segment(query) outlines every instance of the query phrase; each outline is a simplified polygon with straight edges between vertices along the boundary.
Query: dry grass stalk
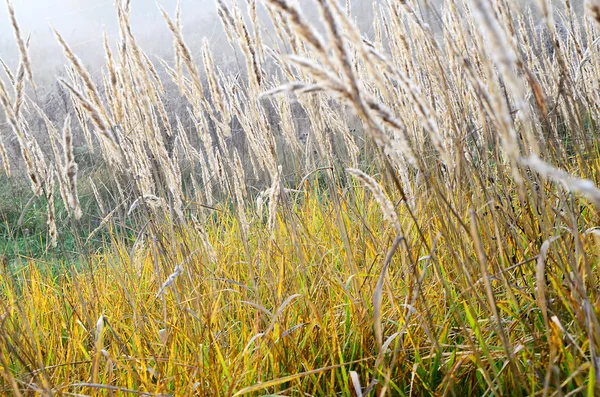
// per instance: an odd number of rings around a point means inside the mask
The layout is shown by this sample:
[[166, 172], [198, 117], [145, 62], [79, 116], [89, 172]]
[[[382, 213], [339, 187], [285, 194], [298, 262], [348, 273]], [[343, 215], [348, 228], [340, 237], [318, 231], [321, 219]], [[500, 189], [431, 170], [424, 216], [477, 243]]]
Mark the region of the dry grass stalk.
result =
[[[21, 150], [21, 154], [25, 162], [29, 179], [32, 185], [32, 190], [37, 196], [41, 195], [44, 181], [39, 172], [40, 168], [36, 162], [36, 157], [31, 144], [31, 139], [22, 128], [21, 124], [15, 113], [2, 80], [0, 78], [0, 101], [4, 109], [5, 114], [11, 127], [17, 138]], [[9, 163], [5, 162], [5, 167]]]
[[73, 138], [71, 130], [71, 119], [68, 115], [64, 123], [63, 132], [64, 162], [64, 174], [63, 178], [68, 182], [67, 197], [67, 204], [74, 212], [75, 219], [80, 219], [82, 215], [77, 188], [77, 172], [78, 168], [73, 151]]
[[544, 177], [557, 183], [562, 184], [564, 188], [568, 191], [582, 194], [592, 201], [596, 206], [600, 208], [600, 189], [590, 180], [577, 178], [572, 176], [568, 173], [560, 169], [556, 168], [545, 162], [538, 157], [532, 155], [527, 158], [521, 158], [520, 162], [522, 165], [530, 168]]
[[[95, 160], [89, 184], [102, 213], [84, 242], [99, 247], [89, 271], [75, 272], [56, 281], [39, 273], [36, 265], [22, 268], [23, 288], [11, 287], [12, 276], [0, 278], [4, 294], [0, 299], [0, 363], [11, 362], [11, 371], [1, 373], [14, 394], [44, 389], [67, 392], [58, 385], [76, 385], [74, 393], [96, 392], [99, 387], [119, 394], [133, 385], [149, 392], [173, 389], [185, 395], [241, 394], [283, 384], [315, 395], [353, 392], [366, 396], [379, 380], [378, 394], [530, 394], [556, 387], [556, 394], [577, 394], [595, 376], [593, 359], [598, 351], [594, 245], [579, 230], [595, 230], [597, 213], [575, 195], [565, 196], [553, 183], [542, 187], [526, 168], [600, 203], [595, 146], [600, 63], [591, 18], [582, 24], [568, 11], [570, 36], [555, 60], [547, 54], [535, 56], [534, 20], [515, 11], [507, 0], [478, 2], [446, 1], [437, 33], [425, 23], [434, 13], [423, 13], [411, 2], [377, 4], [372, 40], [364, 38], [349, 17], [358, 15], [330, 0], [318, 0], [323, 25], [307, 21], [295, 1], [267, 0], [267, 9], [277, 35], [274, 44], [263, 34], [256, 1], [248, 0], [249, 24], [239, 7], [219, 2], [218, 10], [232, 47], [242, 48], [248, 77], [218, 67], [206, 40], [202, 46], [204, 78], [182, 36], [181, 3], [172, 21], [163, 13], [174, 38], [175, 65], [159, 60], [184, 97], [179, 108], [172, 107], [159, 73], [132, 35], [130, 1], [117, 4], [121, 38], [114, 57], [106, 37], [105, 97], [63, 41], [71, 79], [65, 85], [85, 135], [93, 124], [104, 158]], [[0, 84], [2, 106], [17, 137], [34, 189], [47, 195], [51, 244], [61, 213], [52, 207], [55, 175], [69, 212], [78, 205], [73, 144], [77, 132], [66, 119], [62, 139], [50, 119], [34, 104], [47, 127], [55, 163], [47, 163], [27, 107], [31, 102], [24, 92], [25, 66], [13, 73], [6, 68], [11, 94]], [[548, 247], [557, 229], [572, 231], [548, 257]], [[86, 324], [83, 331], [63, 302], [82, 302], [75, 309]], [[551, 166], [536, 157], [520, 158], [520, 150], [535, 152], [538, 143]], [[299, 182], [304, 194], [288, 201], [286, 186]], [[347, 173], [370, 190], [356, 189], [340, 171], [351, 166]], [[389, 173], [380, 183], [357, 168]], [[118, 155], [121, 162], [107, 173], [95, 172], [103, 162], [113, 165]], [[93, 327], [102, 307], [110, 307], [111, 327], [103, 315]], [[332, 363], [328, 368], [297, 370], [316, 362]], [[404, 247], [395, 267], [390, 262], [400, 241]], [[174, 269], [162, 285], [155, 284], [163, 269]], [[158, 289], [159, 302], [147, 300], [147, 290]], [[34, 373], [48, 370], [48, 382], [39, 382]], [[553, 15], [548, 1], [542, 1], [546, 20]], [[348, 353], [360, 359], [346, 371]], [[188, 254], [199, 243], [204, 257]], [[160, 357], [160, 364], [149, 367], [147, 357]], [[348, 379], [344, 389], [330, 379]], [[76, 366], [61, 364], [65, 353]], [[165, 289], [180, 283], [172, 297]], [[255, 198], [259, 213], [248, 212]], [[72, 346], [92, 346], [94, 354]], [[92, 240], [103, 227], [110, 233]], [[132, 337], [121, 340], [121, 334], [133, 329]], [[134, 266], [105, 266], [130, 261]], [[303, 148], [298, 135], [309, 135]], [[328, 45], [318, 33], [324, 26]], [[153, 211], [138, 210], [143, 202]], [[132, 248], [130, 232], [138, 234]], [[262, 210], [269, 199], [266, 221]]]
[[[168, 15], [164, 9], [160, 8], [163, 17], [166, 22], [169, 29], [173, 34], [176, 53], [186, 67], [192, 80], [196, 98], [203, 98], [203, 88], [196, 65], [192, 60], [191, 52], [185, 44], [182, 37], [182, 33], [176, 25]], [[178, 77], [178, 81], [182, 78]]]
[[594, 22], [596, 24], [596, 28], [600, 30], [600, 1], [596, 0], [586, 0], [585, 3], [586, 8], [586, 12]]
[[398, 235], [402, 234], [400, 222], [397, 213], [393, 204], [385, 194], [381, 186], [374, 178], [357, 169], [352, 169], [350, 168], [346, 171], [366, 185], [373, 195], [374, 198], [379, 205], [383, 214], [385, 220], [394, 228]]
[[48, 231], [50, 239], [50, 244], [52, 248], [57, 248], [57, 243], [58, 233], [56, 223], [56, 217], [54, 199], [54, 191], [55, 187], [54, 176], [54, 170], [52, 169], [48, 174], [48, 179], [45, 184], [45, 192], [47, 204], [48, 214], [47, 223], [48, 227]]
[[26, 76], [31, 86], [35, 89], [36, 86], [33, 80], [33, 76], [31, 68], [31, 64], [28, 53], [26, 43], [23, 39], [21, 33], [15, 14], [14, 8], [11, 0], [6, 0], [6, 3], [11, 23], [15, 37], [15, 40], [17, 44], [22, 65]]
[[81, 93], [65, 80], [60, 79], [59, 82], [67, 88], [77, 101], [80, 106], [85, 110], [99, 133], [100, 136], [104, 143], [108, 144], [110, 150], [109, 154], [112, 160], [117, 160], [117, 163], [120, 162], [121, 155], [120, 154], [117, 138], [113, 130], [109, 128], [108, 123], [101, 111], [95, 107], [93, 103], [87, 100], [82, 93]]

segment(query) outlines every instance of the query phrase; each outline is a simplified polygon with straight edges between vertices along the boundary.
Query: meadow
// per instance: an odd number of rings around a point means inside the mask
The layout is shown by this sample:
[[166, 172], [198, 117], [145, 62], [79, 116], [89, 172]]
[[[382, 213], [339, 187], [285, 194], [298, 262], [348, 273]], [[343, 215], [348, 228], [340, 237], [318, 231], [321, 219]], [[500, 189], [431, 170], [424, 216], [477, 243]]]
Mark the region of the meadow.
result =
[[15, 69], [3, 62], [0, 91], [4, 122], [0, 127], [0, 152], [4, 174], [0, 178], [0, 394], [16, 396], [418, 396], [599, 396], [600, 346], [600, 213], [600, 127], [600, 1], [586, 0], [584, 15], [576, 11], [577, 2], [520, 4], [509, 0], [376, 1], [370, 29], [359, 31], [350, 2], [314, 0], [320, 19], [305, 17], [306, 2], [287, 0], [218, 1], [218, 13], [237, 66], [221, 68], [207, 39], [196, 48], [186, 45], [180, 9], [162, 11], [173, 40], [173, 59], [159, 59], [138, 46], [130, 23], [131, 1], [115, 2], [121, 37], [114, 43], [105, 38], [105, 62], [100, 79], [93, 76], [59, 32], [54, 32], [64, 54], [65, 72], [57, 78], [63, 112], [51, 112], [41, 103], [25, 35], [10, 0], [5, 0], [21, 60]]

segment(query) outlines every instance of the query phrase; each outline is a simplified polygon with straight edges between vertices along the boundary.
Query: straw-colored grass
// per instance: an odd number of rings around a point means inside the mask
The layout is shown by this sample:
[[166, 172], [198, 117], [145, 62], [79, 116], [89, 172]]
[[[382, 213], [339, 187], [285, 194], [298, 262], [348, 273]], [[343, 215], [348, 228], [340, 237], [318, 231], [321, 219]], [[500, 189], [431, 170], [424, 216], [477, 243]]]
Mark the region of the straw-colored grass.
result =
[[[586, 16], [577, 16], [568, 1], [563, 14], [543, 0], [535, 14], [509, 1], [443, 1], [443, 8], [427, 9], [412, 1], [374, 3], [373, 33], [367, 37], [354, 26], [351, 7], [331, 0], [316, 0], [322, 22], [310, 21], [295, 1], [266, 0], [245, 5], [218, 0], [218, 12], [236, 56], [245, 58], [232, 73], [224, 72], [207, 40], [196, 48], [185, 42], [179, 5], [174, 18], [161, 10], [173, 38], [174, 60], [155, 60], [138, 46], [129, 24], [130, 2], [119, 2], [115, 8], [122, 35], [114, 49], [105, 37], [106, 65], [102, 79], [94, 79], [57, 31], [69, 73], [58, 81], [71, 102], [67, 119], [54, 123], [34, 96], [35, 65], [31, 65], [12, 4], [8, 3], [22, 62], [15, 73], [3, 63], [8, 79], [0, 80], [0, 98], [8, 123], [20, 146], [24, 173], [0, 144], [9, 187], [29, 178], [33, 195], [16, 217], [3, 216], [2, 236], [17, 246], [2, 262], [0, 284], [0, 395], [207, 395], [363, 396], [470, 395], [594, 396], [599, 394], [600, 300], [598, 261], [600, 257], [600, 163], [598, 143], [600, 62], [596, 2], [589, 1]], [[46, 254], [35, 256], [19, 243], [27, 237], [23, 224], [35, 214], [44, 214], [38, 239]], [[88, 169], [78, 165], [76, 142], [85, 141], [99, 156]], [[29, 126], [40, 117], [49, 135], [41, 138]], [[182, 107], [170, 107], [169, 87], [176, 88]], [[435, 30], [421, 15], [438, 17]], [[262, 7], [272, 21], [260, 21]], [[539, 26], [547, 27], [541, 44]]]

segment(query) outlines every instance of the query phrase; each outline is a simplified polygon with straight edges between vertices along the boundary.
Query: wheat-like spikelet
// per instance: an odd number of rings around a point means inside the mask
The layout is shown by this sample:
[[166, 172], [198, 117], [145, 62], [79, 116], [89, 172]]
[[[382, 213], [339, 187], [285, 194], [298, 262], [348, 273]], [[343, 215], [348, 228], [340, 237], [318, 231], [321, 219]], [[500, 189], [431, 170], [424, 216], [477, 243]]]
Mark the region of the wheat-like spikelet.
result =
[[299, 67], [306, 73], [314, 79], [320, 84], [324, 85], [328, 89], [337, 93], [341, 96], [349, 98], [351, 93], [348, 93], [343, 83], [335, 74], [324, 68], [313, 60], [306, 58], [292, 55], [286, 57], [287, 62]]
[[24, 89], [25, 73], [25, 69], [21, 61], [17, 70], [15, 84], [14, 88], [15, 92], [14, 109], [15, 113], [15, 117], [19, 118], [21, 113], [21, 109], [24, 103]]
[[298, 36], [304, 40], [308, 45], [312, 47], [321, 62], [328, 66], [332, 66], [325, 44], [320, 34], [307, 23], [305, 21], [299, 9], [295, 6], [291, 4], [286, 0], [266, 0], [267, 3], [287, 17], [289, 22]]
[[585, 3], [586, 8], [586, 12], [589, 16], [594, 22], [596, 26], [597, 29], [600, 29], [600, 1], [598, 0], [586, 0]]
[[274, 231], [275, 226], [277, 218], [277, 207], [279, 200], [281, 192], [281, 171], [282, 169], [280, 165], [277, 174], [273, 178], [273, 183], [270, 190], [269, 195], [269, 202], [268, 211], [269, 215], [268, 220], [268, 224], [269, 230]]
[[74, 212], [75, 219], [80, 219], [82, 215], [82, 211], [80, 205], [77, 188], [77, 172], [78, 168], [73, 151], [73, 140], [70, 123], [72, 119], [68, 115], [64, 123], [63, 132], [64, 162], [64, 173], [63, 177], [68, 183], [67, 196], [68, 202], [67, 200], [68, 205]]
[[33, 76], [31, 68], [31, 64], [28, 53], [26, 44], [21, 35], [21, 31], [16, 18], [14, 8], [11, 0], [6, 0], [8, 11], [15, 37], [21, 59], [22, 64], [28, 81], [35, 90], [36, 86], [33, 80]]
[[233, 151], [231, 165], [231, 172], [233, 179], [237, 182], [236, 193], [242, 194], [240, 198], [244, 200], [244, 201], [248, 199], [248, 193], [246, 187], [247, 187], [246, 180], [246, 175], [244, 167], [238, 151], [235, 148]]
[[11, 170], [10, 161], [4, 142], [3, 136], [0, 133], [0, 157], [2, 160], [4, 171], [7, 176], [11, 176]]
[[214, 246], [210, 243], [209, 236], [206, 230], [200, 222], [196, 217], [192, 217], [192, 221], [195, 229], [197, 231], [201, 241], [207, 254], [209, 260], [213, 263], [217, 263], [217, 254]]
[[235, 20], [237, 28], [237, 33], [239, 38], [239, 42], [246, 59], [248, 74], [251, 85], [250, 90], [256, 92], [260, 91], [260, 88], [263, 77], [255, 47], [255, 43], [253, 43], [247, 28], [242, 18], [241, 13], [237, 7], [235, 10]]
[[2, 67], [9, 80], [10, 84], [14, 86], [15, 82], [14, 74], [12, 72], [8, 66], [2, 58], [0, 58], [0, 64]]
[[229, 120], [229, 113], [226, 105], [224, 101], [224, 96], [216, 74], [214, 64], [209, 46], [208, 40], [205, 38], [203, 41], [202, 51], [204, 64], [209, 88], [211, 94], [212, 102], [219, 112], [223, 120]]
[[155, 298], [159, 298], [160, 297], [164, 294], [165, 290], [175, 282], [176, 278], [180, 276], [181, 275], [183, 271], [183, 267], [181, 265], [177, 265], [174, 270], [163, 283], [159, 289], [159, 290], [156, 295]]
[[[4, 140], [2, 134], [0, 134], [0, 157], [2, 160], [4, 171], [7, 176], [11, 176], [10, 160], [6, 148], [4, 144]], [[3, 67], [5, 72], [9, 78], [10, 82], [14, 85], [14, 77], [12, 73], [8, 67], [1, 58], [0, 61]]]
[[146, 53], [140, 50], [140, 54], [144, 62], [144, 64], [153, 80], [153, 82], [157, 87], [159, 93], [164, 95], [164, 87], [161, 79], [155, 66], [150, 59]]
[[[381, 117], [383, 122], [395, 128], [395, 136], [402, 138], [398, 141], [402, 142], [402, 152], [410, 159], [412, 163], [416, 164], [415, 156], [407, 138], [406, 139], [405, 129], [392, 117], [390, 112], [381, 104], [375, 102], [366, 94], [364, 100], [359, 96], [355, 98], [351, 93], [337, 77], [314, 62], [305, 58], [294, 56], [289, 56], [288, 59], [295, 65], [299, 66], [305, 71], [316, 79], [328, 89], [338, 95], [343, 99], [351, 102], [366, 125], [366, 130], [375, 140], [380, 147], [388, 154], [392, 156], [396, 156], [401, 152], [395, 151], [399, 146], [393, 143], [383, 129], [373, 118], [373, 116]], [[320, 120], [315, 115], [310, 120]], [[390, 145], [396, 145], [393, 150]], [[317, 140], [322, 143], [322, 138]], [[321, 131], [318, 127], [315, 131]], [[299, 86], [290, 86], [293, 88]], [[354, 89], [358, 89], [357, 85]]]
[[91, 102], [98, 113], [106, 120], [110, 120], [110, 119], [105, 109], [96, 86], [93, 81], [91, 76], [78, 57], [72, 51], [62, 36], [54, 29], [54, 34], [62, 48], [65, 55], [69, 61], [73, 69], [73, 70], [83, 83], [85, 90], [89, 97]]
[[[248, 236], [250, 228], [246, 211], [246, 200], [247, 194], [242, 188], [242, 186], [246, 186], [244, 170], [241, 167], [241, 161], [237, 152], [234, 148], [233, 162], [229, 166], [231, 173], [229, 180], [226, 182], [230, 185], [229, 187], [232, 191], [236, 205], [235, 208], [241, 233], [244, 236]], [[220, 172], [225, 172], [225, 168], [221, 166]], [[224, 174], [223, 179], [228, 179]]]
[[58, 234], [56, 224], [56, 218], [54, 202], [54, 191], [55, 187], [54, 176], [54, 169], [50, 169], [48, 173], [48, 178], [45, 184], [45, 190], [47, 204], [48, 214], [47, 222], [50, 239], [50, 243], [53, 248], [57, 248], [57, 240]]
[[203, 98], [203, 87], [200, 78], [200, 76], [195, 63], [193, 62], [191, 52], [185, 44], [180, 30], [168, 15], [165, 10], [161, 6], [160, 10], [165, 21], [174, 38], [174, 45], [176, 50], [176, 54], [182, 59], [183, 63], [186, 67], [192, 80], [195, 91], [195, 95], [198, 99]]
[[600, 208], [600, 190], [590, 179], [582, 179], [574, 177], [565, 171], [552, 166], [536, 156], [532, 155], [526, 158], [520, 158], [520, 163], [524, 166], [530, 167], [530, 168], [544, 177], [558, 183], [562, 184], [567, 191], [572, 192], [581, 193], [593, 202], [596, 206]]
[[[122, 122], [124, 119], [124, 114], [122, 92], [119, 86], [119, 78], [114, 58], [108, 42], [106, 31], [104, 31], [104, 48], [109, 79], [109, 83], [108, 89], [110, 93], [110, 97], [109, 101], [115, 105], [112, 108], [112, 113], [116, 122]], [[91, 145], [89, 141], [87, 145]]]
[[216, 171], [219, 167], [216, 160], [215, 155], [215, 149], [213, 139], [209, 129], [208, 121], [203, 113], [199, 113], [199, 119], [196, 118], [194, 114], [190, 111], [190, 115], [196, 126], [197, 131], [199, 136], [202, 141], [203, 146], [207, 157], [207, 164], [212, 170]]
[[322, 17], [328, 30], [334, 53], [343, 74], [346, 85], [350, 87], [350, 93], [353, 97], [357, 98], [359, 94], [358, 80], [355, 75], [352, 66], [352, 62], [343, 40], [343, 36], [337, 18], [334, 16], [333, 11], [328, 0], [318, 0]]
[[200, 139], [202, 146], [198, 154], [197, 158], [199, 162], [202, 176], [202, 187], [203, 185], [202, 193], [207, 204], [210, 205], [213, 203], [213, 192], [215, 185], [214, 179], [211, 175], [211, 171], [213, 172], [218, 168], [215, 168], [215, 162], [214, 149], [212, 143], [212, 139], [208, 130], [204, 130], [201, 124], [190, 109], [187, 110], [190, 115], [190, 118], [194, 124], [197, 133]]
[[[22, 128], [19, 119], [16, 118], [13, 107], [12, 107], [2, 79], [0, 79], [0, 101], [2, 104], [7, 120], [16, 136], [21, 150], [21, 154], [25, 162], [28, 174], [32, 187], [33, 192], [37, 196], [41, 195], [44, 181], [39, 173], [35, 155], [31, 146], [31, 139]], [[41, 169], [45, 169], [45, 167], [41, 167]]]
[[111, 155], [113, 159], [120, 161], [121, 156], [118, 147], [117, 139], [114, 132], [108, 126], [107, 122], [102, 113], [75, 88], [64, 79], [59, 79], [60, 83], [66, 87], [74, 97], [82, 108], [86, 111], [99, 133], [99, 134], [110, 147], [111, 151], [110, 155]]
[[396, 231], [400, 236], [402, 232], [400, 223], [394, 206], [384, 192], [380, 184], [374, 179], [372, 177], [357, 169], [345, 169], [348, 173], [364, 183], [371, 192], [381, 209], [384, 217]]
[[[127, 52], [123, 54], [127, 56], [129, 61], [134, 63], [129, 68], [133, 73], [133, 77], [136, 82], [136, 86], [143, 88], [142, 94], [150, 99], [154, 105], [161, 103], [159, 96], [159, 92], [162, 88], [162, 83], [153, 82], [152, 72], [155, 67], [147, 65], [152, 65], [137, 44], [135, 37], [132, 32], [129, 20], [129, 14], [124, 12], [121, 8], [118, 8], [119, 26], [121, 32], [123, 43], [127, 47]], [[159, 87], [157, 91], [156, 85]]]
[[[445, 143], [446, 141], [439, 130], [437, 123], [431, 114], [429, 107], [424, 99], [424, 96], [419, 88], [403, 74], [398, 72], [399, 79], [394, 79], [404, 90], [412, 104], [420, 116], [418, 120], [423, 127], [429, 134], [437, 150], [447, 167], [452, 167], [453, 162]], [[416, 166], [416, 157], [407, 137], [405, 129], [398, 120], [395, 120], [391, 112], [380, 104], [370, 101], [368, 105], [382, 120], [386, 124], [394, 128], [403, 145], [406, 149], [404, 153], [412, 164]]]
[[264, 50], [262, 45], [263, 41], [260, 32], [260, 21], [258, 17], [257, 8], [257, 4], [256, 0], [247, 0], [250, 9], [249, 11], [251, 24], [253, 29], [253, 41], [255, 45], [256, 55], [258, 64], [262, 64], [264, 61]]
[[366, 69], [368, 76], [374, 80], [381, 93], [387, 92], [386, 86], [382, 72], [376, 68], [377, 63], [372, 59], [375, 54], [375, 49], [369, 51], [367, 41], [360, 34], [359, 30], [356, 27], [351, 21], [349, 15], [350, 10], [348, 8], [346, 13], [343, 13], [336, 1], [326, 0], [333, 12], [337, 16], [337, 20], [344, 30], [342, 34], [348, 37], [348, 42], [352, 43], [359, 56], [356, 62], [362, 61], [361, 64]]
[[183, 151], [184, 157], [188, 163], [192, 164], [195, 159], [195, 156], [193, 156], [194, 150], [190, 144], [185, 130], [181, 122], [181, 120], [177, 115], [176, 119], [177, 131], [177, 135], [175, 138], [173, 145], [176, 146], [180, 145]]
[[173, 195], [173, 206], [176, 214], [182, 222], [185, 221], [183, 212], [184, 202], [184, 195], [181, 186], [182, 180], [182, 176], [179, 164], [179, 147], [175, 145], [173, 152], [173, 158], [171, 159], [171, 163], [172, 173], [170, 177], [172, 180], [170, 188]]
[[294, 125], [294, 117], [290, 106], [290, 102], [287, 98], [283, 98], [277, 95], [274, 99], [274, 104], [280, 119], [280, 128], [283, 133], [287, 142], [292, 148], [293, 152], [299, 152], [301, 148], [296, 129]]
[[231, 12], [229, 8], [226, 3], [222, 0], [217, 0], [217, 8], [219, 16], [224, 26], [227, 37], [230, 44], [234, 43], [234, 40], [232, 34], [236, 30], [236, 26]]
[[139, 197], [131, 204], [129, 210], [128, 208], [127, 215], [129, 216], [141, 205], [139, 204], [144, 204], [148, 205], [151, 209], [164, 208], [166, 205], [165, 200], [159, 197], [152, 194], [145, 194]]
[[96, 202], [102, 214], [106, 214], [106, 208], [104, 204], [104, 202], [101, 195], [96, 186], [96, 185], [91, 177], [88, 177], [88, 180], [92, 189]]
[[[486, 37], [489, 42], [489, 50], [500, 72], [515, 95], [518, 101], [522, 101], [522, 86], [513, 69], [516, 59], [514, 52], [506, 44], [505, 35], [494, 16], [488, 1], [479, 2], [471, 1], [474, 19], [479, 28], [481, 37]], [[487, 64], [490, 82], [495, 92], [492, 98], [497, 119], [499, 124], [504, 151], [511, 163], [513, 178], [522, 186], [522, 178], [519, 173], [517, 164], [520, 151], [518, 143], [517, 133], [515, 129], [508, 105], [501, 94], [501, 88], [493, 77], [491, 65]], [[530, 133], [526, 135], [530, 149], [536, 152], [537, 143]], [[483, 40], [480, 45], [484, 45]]]
[[93, 154], [94, 150], [94, 146], [92, 140], [92, 135], [88, 123], [87, 118], [85, 115], [85, 110], [81, 106], [72, 93], [69, 92], [69, 96], [73, 105], [75, 116], [83, 132], [84, 137], [89, 149]]
[[33, 107], [44, 121], [48, 135], [49, 141], [52, 149], [54, 164], [56, 168], [56, 175], [58, 182], [59, 191], [64, 204], [67, 209], [69, 208], [68, 189], [69, 189], [68, 182], [65, 176], [65, 167], [59, 146], [61, 139], [60, 135], [52, 122], [41, 108], [34, 102], [32, 102]]

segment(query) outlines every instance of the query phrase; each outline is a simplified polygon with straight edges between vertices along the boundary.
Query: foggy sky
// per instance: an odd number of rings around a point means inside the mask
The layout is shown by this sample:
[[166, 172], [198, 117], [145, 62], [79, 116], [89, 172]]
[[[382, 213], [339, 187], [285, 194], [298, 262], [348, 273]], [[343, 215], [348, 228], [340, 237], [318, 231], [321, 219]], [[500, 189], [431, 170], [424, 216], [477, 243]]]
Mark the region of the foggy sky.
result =
[[[53, 26], [66, 40], [79, 57], [90, 66], [100, 65], [104, 55], [102, 38], [103, 30], [107, 31], [111, 45], [118, 41], [118, 28], [114, 0], [13, 0], [16, 16], [24, 39], [31, 33], [30, 55], [36, 80], [43, 80], [46, 74], [52, 74], [65, 63], [61, 50], [51, 30]], [[173, 18], [177, 0], [132, 0], [131, 26], [138, 42], [147, 53], [165, 56], [172, 53], [172, 35], [168, 30], [158, 8], [159, 3]], [[206, 36], [212, 41], [219, 40], [222, 33], [220, 22], [216, 16], [215, 0], [181, 0], [183, 32], [186, 42], [199, 42], [201, 37]], [[5, 2], [1, 0], [0, 5], [0, 57], [6, 61], [14, 71], [18, 61], [18, 54]]]
[[[102, 37], [103, 29], [107, 31], [110, 43], [114, 46], [118, 39], [118, 28], [114, 2], [119, 0], [13, 0], [17, 18], [24, 38], [31, 34], [30, 55], [34, 77], [43, 85], [55, 79], [56, 73], [65, 63], [62, 51], [52, 32], [52, 26], [66, 39], [72, 49], [93, 72], [103, 64], [104, 54]], [[131, 0], [132, 8], [131, 26], [138, 43], [148, 55], [155, 55], [168, 59], [173, 59], [172, 35], [168, 30], [157, 5], [162, 6], [173, 18], [178, 0]], [[216, 0], [181, 0], [183, 33], [186, 42], [194, 54], [198, 54], [201, 47], [202, 38], [206, 36], [215, 52], [215, 61], [219, 62], [219, 56], [224, 54], [228, 48], [219, 18], [216, 16]], [[0, 0], [0, 56], [15, 71], [19, 57], [4, 0]], [[373, 3], [381, 0], [350, 0], [356, 21], [367, 36], [372, 32], [371, 20]], [[307, 13], [308, 19], [317, 18], [316, 13], [312, 13], [308, 10], [314, 8], [314, 2], [309, 0], [299, 0], [300, 6]], [[435, 18], [431, 18], [425, 7], [421, 12], [427, 22], [436, 24]], [[576, 10], [583, 10], [583, 0], [573, 0], [573, 5]], [[442, 4], [442, 0], [420, 0], [424, 4]], [[532, 0], [510, 0], [522, 3], [533, 3]], [[262, 15], [260, 6], [258, 15]], [[245, 2], [241, 1], [242, 9]], [[345, 0], [338, 0], [344, 4]]]

